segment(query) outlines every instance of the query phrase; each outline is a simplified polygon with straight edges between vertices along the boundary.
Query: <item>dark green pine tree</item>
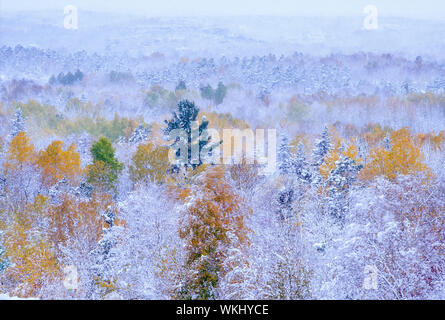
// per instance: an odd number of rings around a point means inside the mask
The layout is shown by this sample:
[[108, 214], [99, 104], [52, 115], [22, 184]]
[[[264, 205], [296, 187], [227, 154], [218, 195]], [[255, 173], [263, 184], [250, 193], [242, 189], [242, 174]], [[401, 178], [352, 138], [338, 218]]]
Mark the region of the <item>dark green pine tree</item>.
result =
[[364, 167], [360, 164], [357, 164], [354, 160], [340, 153], [339, 160], [336, 161], [336, 168], [331, 171], [327, 180], [326, 183], [328, 194], [326, 199], [328, 204], [327, 209], [329, 214], [342, 224], [343, 224], [346, 216], [349, 210], [349, 191], [355, 180], [359, 172]]
[[78, 69], [77, 70], [74, 75], [74, 81], [80, 81], [82, 80], [84, 76], [82, 72]]
[[[198, 123], [196, 119], [199, 113], [199, 109], [193, 102], [186, 100], [181, 100], [177, 106], [177, 112], [174, 112], [172, 120], [165, 120], [167, 126], [164, 132], [169, 139], [175, 139], [171, 147], [175, 148], [176, 150], [175, 154], [178, 159], [182, 159], [184, 163], [180, 163], [186, 167], [191, 167], [194, 169], [203, 163], [204, 157], [210, 156], [214, 147], [223, 141], [211, 144], [211, 138], [207, 133], [209, 122], [203, 117], [197, 128], [192, 127]], [[181, 155], [181, 148], [180, 143], [186, 143], [186, 148], [187, 156]], [[173, 130], [179, 130], [183, 132], [187, 140], [187, 141], [181, 141], [181, 137]], [[197, 144], [199, 147], [199, 152], [192, 152], [193, 147]], [[174, 165], [172, 169], [178, 169], [178, 165]]]
[[220, 83], [219, 81], [218, 86], [214, 93], [214, 101], [216, 105], [218, 105], [222, 103], [227, 93], [227, 88], [221, 81]]
[[214, 90], [209, 84], [200, 88], [201, 97], [207, 100], [213, 100], [214, 98]]
[[178, 84], [175, 89], [176, 91], [181, 90], [187, 90], [187, 87], [184, 81], [182, 79]]
[[316, 140], [315, 145], [313, 151], [313, 157], [314, 165], [317, 169], [318, 171], [318, 167], [322, 165], [324, 162], [324, 158], [329, 152], [332, 148], [332, 145], [330, 139], [329, 132], [327, 126], [325, 126], [320, 139]]
[[7, 269], [10, 264], [6, 256], [6, 255], [5, 251], [1, 245], [0, 246], [0, 274], [5, 270]]

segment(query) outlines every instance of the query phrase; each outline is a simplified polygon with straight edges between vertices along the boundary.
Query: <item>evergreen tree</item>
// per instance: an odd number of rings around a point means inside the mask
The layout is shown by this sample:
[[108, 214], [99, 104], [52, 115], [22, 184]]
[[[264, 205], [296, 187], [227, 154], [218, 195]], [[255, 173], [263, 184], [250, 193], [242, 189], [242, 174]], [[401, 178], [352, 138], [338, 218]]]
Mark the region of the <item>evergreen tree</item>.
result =
[[213, 99], [216, 105], [218, 105], [222, 103], [227, 93], [227, 87], [221, 82], [219, 82], [217, 88], [214, 92], [214, 96]]
[[329, 152], [332, 148], [332, 144], [331, 144], [328, 130], [327, 126], [325, 126], [320, 139], [317, 139], [314, 145], [312, 159], [313, 157], [313, 167], [312, 182], [315, 186], [319, 186], [322, 183], [323, 179], [319, 171], [319, 167], [324, 163], [325, 157]]
[[[203, 163], [204, 157], [211, 153], [213, 149], [216, 145], [221, 143], [221, 141], [217, 142], [216, 144], [210, 145], [211, 140], [206, 131], [209, 123], [204, 116], [200, 124], [196, 121], [199, 109], [193, 102], [186, 100], [182, 100], [177, 105], [178, 111], [173, 113], [173, 118], [170, 120], [166, 120], [167, 127], [164, 132], [168, 138], [175, 138], [175, 140], [171, 147], [176, 149], [175, 155], [179, 159], [180, 164], [194, 169]], [[185, 149], [186, 155], [181, 154], [181, 149]], [[179, 169], [176, 164], [174, 168]], [[197, 145], [197, 150], [193, 147]]]
[[70, 85], [74, 83], [76, 79], [74, 75], [70, 72], [69, 72], [64, 76], [62, 84], [66, 85]]
[[386, 134], [386, 135], [383, 140], [383, 146], [386, 151], [390, 151], [391, 149], [391, 143], [389, 134]]
[[93, 161], [102, 161], [111, 168], [113, 172], [117, 173], [121, 170], [123, 165], [119, 162], [114, 153], [115, 151], [112, 145], [110, 140], [102, 136], [97, 142], [93, 144], [90, 151], [91, 151], [93, 157]]
[[296, 155], [292, 152], [289, 146], [287, 137], [283, 135], [281, 138], [281, 140], [278, 152], [278, 167], [281, 175], [288, 176], [293, 179], [295, 178], [299, 179], [303, 181], [310, 182], [311, 178], [311, 174], [309, 168], [309, 164], [307, 163], [303, 144], [300, 142], [298, 145]]
[[201, 96], [203, 98], [207, 100], [211, 100], [217, 105], [221, 104], [223, 101], [227, 93], [227, 87], [221, 82], [219, 82], [217, 87], [218, 88], [214, 89], [209, 85], [204, 86], [200, 88]]
[[178, 84], [175, 89], [176, 91], [179, 90], [187, 90], [187, 88], [185, 83], [182, 79]]
[[336, 168], [332, 170], [326, 182], [328, 197], [327, 196], [328, 204], [327, 210], [329, 214], [340, 222], [342, 223], [348, 211], [349, 206], [348, 203], [348, 198], [349, 190], [355, 180], [357, 175], [362, 168], [362, 165], [358, 164], [350, 158], [340, 153], [340, 158], [336, 162]]
[[1, 245], [0, 246], [0, 274], [8, 267], [9, 263], [7, 259], [6, 258], [5, 251]]
[[294, 189], [292, 185], [290, 185], [283, 187], [283, 189], [279, 192], [278, 201], [278, 212], [280, 219], [285, 219], [289, 218], [293, 215], [292, 204], [294, 202], [295, 198], [295, 193]]
[[115, 225], [116, 213], [111, 206], [109, 207], [103, 212], [102, 216], [108, 228], [104, 228], [102, 237], [99, 241], [96, 248], [90, 253], [94, 258], [95, 263], [92, 267], [92, 272], [94, 276], [94, 284], [92, 292], [92, 298], [95, 299], [106, 298], [106, 296], [112, 293], [116, 290], [116, 278], [119, 271], [119, 261], [117, 260], [119, 256], [115, 249], [118, 243], [120, 237], [121, 227]]
[[132, 135], [129, 139], [128, 141], [131, 143], [138, 144], [138, 143], [146, 141], [150, 132], [150, 129], [145, 127], [144, 125], [140, 124], [134, 131]]
[[78, 69], [77, 70], [74, 75], [74, 81], [80, 81], [82, 80], [84, 76], [82, 72]]
[[200, 88], [201, 97], [208, 100], [213, 100], [214, 95], [214, 91], [212, 87], [210, 85], [206, 85], [206, 86]]
[[55, 76], [53, 75], [52, 75], [49, 80], [49, 84], [53, 85], [57, 83], [57, 80]]
[[293, 204], [301, 194], [301, 190], [295, 188], [296, 179], [308, 182], [310, 181], [310, 175], [306, 161], [302, 144], [300, 143], [297, 155], [294, 155], [290, 150], [287, 137], [284, 134], [281, 138], [278, 154], [278, 167], [281, 175], [285, 176], [284, 185], [283, 189], [279, 193], [277, 201], [278, 203], [278, 213], [281, 219], [287, 219], [293, 215]]
[[57, 77], [57, 82], [61, 84], [63, 84], [64, 80], [64, 73], [60, 72]]
[[90, 150], [93, 157], [93, 164], [88, 167], [88, 182], [97, 187], [102, 191], [108, 192], [111, 191], [115, 191], [118, 177], [123, 168], [123, 164], [115, 157], [115, 151], [109, 139], [102, 137], [93, 144]]
[[316, 140], [315, 145], [313, 151], [313, 162], [314, 166], [318, 169], [319, 166], [323, 164], [324, 160], [324, 158], [332, 148], [332, 147], [327, 126], [325, 126], [320, 139]]
[[14, 117], [11, 121], [10, 134], [11, 135], [9, 135], [11, 139], [17, 136], [20, 132], [24, 132], [25, 130], [25, 120], [22, 114], [22, 112], [20, 108], [16, 110]]
[[81, 182], [79, 186], [71, 189], [72, 194], [73, 194], [78, 197], [81, 198], [91, 199], [93, 191], [93, 187], [92, 186], [85, 182]]
[[292, 172], [293, 166], [293, 162], [292, 155], [290, 151], [288, 140], [287, 136], [283, 135], [282, 135], [278, 152], [278, 168], [280, 172], [280, 174], [285, 176]]
[[309, 165], [306, 159], [303, 143], [302, 145], [301, 141], [298, 145], [297, 149], [297, 153], [293, 161], [293, 169], [296, 176], [299, 180], [307, 182], [311, 182], [311, 174], [309, 169]]

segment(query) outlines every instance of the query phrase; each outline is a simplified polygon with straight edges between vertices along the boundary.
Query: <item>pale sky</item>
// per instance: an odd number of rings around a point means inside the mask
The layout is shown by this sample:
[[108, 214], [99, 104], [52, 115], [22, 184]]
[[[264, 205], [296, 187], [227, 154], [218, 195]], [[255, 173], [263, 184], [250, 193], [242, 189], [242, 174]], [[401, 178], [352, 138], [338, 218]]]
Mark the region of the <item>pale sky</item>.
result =
[[137, 13], [152, 16], [163, 16], [167, 15], [180, 16], [203, 15], [280, 15], [303, 16], [307, 15], [350, 16], [364, 16], [363, 10], [366, 5], [374, 5], [378, 8], [380, 16], [393, 16], [429, 19], [436, 19], [445, 20], [445, 0], [439, 0], [101, 0], [0, 0], [0, 10], [9, 11], [34, 10], [43, 10], [47, 9], [62, 10], [64, 6], [71, 4], [77, 6], [79, 10], [106, 11], [129, 13]]

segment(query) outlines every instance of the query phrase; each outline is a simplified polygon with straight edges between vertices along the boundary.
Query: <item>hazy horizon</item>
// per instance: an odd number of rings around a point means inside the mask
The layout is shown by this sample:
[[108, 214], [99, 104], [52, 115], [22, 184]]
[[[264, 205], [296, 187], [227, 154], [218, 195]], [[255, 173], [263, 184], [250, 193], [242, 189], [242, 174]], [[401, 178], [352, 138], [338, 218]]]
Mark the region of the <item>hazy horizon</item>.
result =
[[411, 1], [396, 0], [389, 2], [381, 0], [370, 1], [366, 0], [340, 0], [334, 1], [314, 0], [309, 3], [289, 0], [263, 1], [246, 0], [242, 3], [234, 0], [227, 0], [222, 3], [210, 3], [204, 0], [192, 0], [185, 2], [178, 0], [171, 0], [161, 3], [155, 3], [151, 1], [131, 0], [126, 1], [110, 0], [105, 3], [95, 0], [42, 0], [38, 3], [30, 0], [24, 0], [19, 2], [8, 0], [0, 0], [0, 10], [4, 12], [10, 12], [61, 10], [67, 5], [75, 5], [80, 10], [98, 12], [107, 12], [148, 16], [243, 16], [247, 15], [286, 16], [299, 16], [358, 17], [364, 15], [363, 9], [368, 5], [373, 5], [377, 7], [380, 17], [397, 17], [419, 19], [445, 20], [445, 3], [437, 0]]

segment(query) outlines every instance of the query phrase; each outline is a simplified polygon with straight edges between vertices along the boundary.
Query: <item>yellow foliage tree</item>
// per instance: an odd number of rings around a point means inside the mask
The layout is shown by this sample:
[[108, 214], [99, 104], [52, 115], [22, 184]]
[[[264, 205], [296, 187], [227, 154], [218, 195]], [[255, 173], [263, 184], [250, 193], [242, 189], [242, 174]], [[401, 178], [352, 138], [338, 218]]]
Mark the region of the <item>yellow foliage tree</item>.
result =
[[336, 161], [340, 159], [340, 154], [351, 159], [355, 161], [355, 163], [360, 164], [362, 160], [358, 156], [358, 149], [356, 145], [356, 141], [353, 139], [348, 143], [347, 147], [344, 147], [344, 142], [342, 138], [334, 126], [329, 126], [330, 135], [333, 147], [324, 158], [323, 164], [319, 167], [319, 171], [322, 177], [326, 179], [328, 178], [331, 171], [336, 168]]
[[358, 150], [355, 144], [350, 144], [344, 149], [341, 148], [341, 143], [336, 143], [335, 147], [326, 155], [324, 163], [319, 167], [319, 171], [322, 176], [326, 179], [328, 178], [331, 171], [336, 168], [336, 161], [339, 160], [339, 155], [341, 154], [353, 160], [358, 164], [360, 164], [362, 160], [358, 156]]
[[140, 182], [152, 182], [161, 183], [165, 181], [167, 172], [171, 165], [168, 158], [169, 149], [162, 146], [156, 146], [150, 141], [144, 144], [140, 144], [137, 149], [132, 158], [132, 163], [129, 168], [131, 181], [136, 184]]
[[385, 138], [386, 135], [388, 130], [386, 128], [384, 129], [383, 130], [379, 124], [376, 125], [368, 125], [366, 129], [366, 131], [363, 135], [364, 140], [366, 141], [369, 146], [374, 147], [381, 141]]
[[5, 170], [9, 172], [22, 168], [24, 165], [29, 164], [35, 163], [36, 159], [35, 147], [30, 141], [25, 132], [19, 132], [11, 141], [9, 149], [7, 153], [6, 160], [4, 166]]
[[445, 131], [443, 130], [436, 135], [431, 135], [430, 139], [430, 143], [431, 143], [434, 149], [434, 150], [438, 150], [442, 151], [443, 149], [444, 144], [445, 140]]
[[219, 131], [221, 137], [223, 129], [231, 128], [246, 129], [250, 126], [243, 120], [238, 119], [233, 117], [230, 113], [206, 112], [200, 112], [198, 116], [199, 118], [205, 117], [209, 122], [209, 127], [210, 127]]
[[382, 175], [389, 179], [393, 179], [400, 174], [405, 175], [420, 172], [430, 173], [430, 169], [426, 165], [422, 163], [423, 155], [421, 151], [416, 143], [414, 138], [408, 128], [403, 128], [399, 130], [391, 132], [390, 137], [390, 148], [388, 149], [383, 146], [373, 148], [370, 152], [368, 161], [364, 168], [359, 175], [363, 180], [370, 180], [377, 176]]
[[427, 141], [434, 151], [439, 150], [440, 152], [443, 148], [444, 143], [445, 139], [445, 133], [442, 129], [442, 131], [437, 134], [437, 136], [434, 132], [426, 133], [427, 134], [422, 133], [418, 133], [415, 137], [415, 141], [418, 146], [423, 146]]
[[49, 186], [53, 185], [63, 178], [67, 179], [70, 183], [74, 184], [77, 183], [82, 172], [82, 169], [80, 165], [80, 156], [78, 152], [76, 152], [76, 146], [73, 144], [68, 147], [67, 150], [63, 150], [63, 141], [53, 141], [46, 149], [39, 152], [37, 163], [42, 171], [42, 178], [44, 185]]
[[34, 199], [39, 182], [38, 169], [35, 162], [36, 162], [37, 157], [34, 146], [30, 141], [25, 132], [19, 132], [11, 141], [3, 165], [4, 189], [4, 194], [6, 202], [10, 208], [14, 207], [14, 210], [23, 211], [26, 204]]
[[11, 294], [23, 297], [29, 297], [38, 295], [39, 290], [50, 282], [57, 279], [61, 280], [61, 271], [56, 259], [54, 247], [44, 233], [40, 232], [36, 226], [43, 217], [43, 212], [48, 204], [47, 198], [40, 195], [35, 198], [33, 203], [28, 206], [24, 212], [16, 212], [12, 213], [7, 227], [4, 231], [3, 247], [5, 248], [6, 256], [11, 265], [5, 271], [6, 280], [2, 281], [6, 288]]

